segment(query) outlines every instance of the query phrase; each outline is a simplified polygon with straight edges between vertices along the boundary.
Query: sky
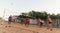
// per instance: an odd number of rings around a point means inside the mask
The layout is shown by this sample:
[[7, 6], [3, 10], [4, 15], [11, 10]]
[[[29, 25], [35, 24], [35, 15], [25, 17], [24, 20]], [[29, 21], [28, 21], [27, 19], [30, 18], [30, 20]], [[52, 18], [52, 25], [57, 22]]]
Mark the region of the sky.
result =
[[[22, 13], [23, 12], [30, 12], [31, 10], [40, 11], [45, 11], [51, 14], [55, 13], [56, 14], [60, 13], [60, 0], [0, 0], [0, 17], [4, 17], [3, 16], [6, 18], [10, 15], [18, 15]], [[5, 14], [4, 12], [5, 10]]]

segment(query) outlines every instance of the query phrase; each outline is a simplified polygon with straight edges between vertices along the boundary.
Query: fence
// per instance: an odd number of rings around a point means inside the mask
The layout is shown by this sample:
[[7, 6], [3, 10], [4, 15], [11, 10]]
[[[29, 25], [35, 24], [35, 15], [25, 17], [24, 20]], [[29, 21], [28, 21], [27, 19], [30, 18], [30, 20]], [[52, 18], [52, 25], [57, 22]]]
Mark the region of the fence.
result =
[[[60, 27], [60, 19], [53, 19], [52, 22], [53, 27]], [[44, 25], [47, 26], [47, 21], [44, 21]]]
[[54, 19], [52, 23], [53, 26], [56, 27], [60, 27], [60, 19]]
[[[60, 27], [60, 19], [53, 19], [52, 22], [53, 27]], [[30, 19], [30, 24], [35, 25], [37, 24], [37, 20], [35, 19]], [[47, 26], [47, 21], [44, 21], [44, 25]], [[20, 22], [22, 21], [17, 19], [16, 22]]]
[[[53, 27], [60, 27], [60, 19], [53, 19], [52, 22]], [[30, 24], [37, 24], [37, 20], [36, 19], [34, 20], [30, 20]], [[47, 26], [47, 21], [44, 21], [44, 25]]]

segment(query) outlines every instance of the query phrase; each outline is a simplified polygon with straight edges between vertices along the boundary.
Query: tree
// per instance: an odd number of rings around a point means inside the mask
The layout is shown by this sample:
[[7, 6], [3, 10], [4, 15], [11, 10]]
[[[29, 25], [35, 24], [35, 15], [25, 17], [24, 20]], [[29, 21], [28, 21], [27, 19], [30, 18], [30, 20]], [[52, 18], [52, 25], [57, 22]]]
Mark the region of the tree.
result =
[[50, 15], [52, 19], [56, 19], [56, 15], [55, 14], [51, 14], [53, 15]]
[[60, 19], [60, 14], [57, 14], [56, 17], [58, 19]]
[[33, 18], [37, 18], [46, 19], [48, 15], [53, 19], [60, 19], [60, 14], [54, 15], [56, 14], [51, 14], [53, 15], [46, 13], [48, 12], [42, 11], [44, 12], [40, 12], [32, 10], [31, 12], [25, 13], [21, 13], [23, 14], [18, 16], [24, 18], [28, 17]]
[[43, 11], [45, 12], [41, 12], [31, 11], [33, 12], [29, 12], [29, 15], [36, 18], [41, 18], [44, 19], [42, 18], [46, 19], [47, 15], [48, 15], [47, 12]]

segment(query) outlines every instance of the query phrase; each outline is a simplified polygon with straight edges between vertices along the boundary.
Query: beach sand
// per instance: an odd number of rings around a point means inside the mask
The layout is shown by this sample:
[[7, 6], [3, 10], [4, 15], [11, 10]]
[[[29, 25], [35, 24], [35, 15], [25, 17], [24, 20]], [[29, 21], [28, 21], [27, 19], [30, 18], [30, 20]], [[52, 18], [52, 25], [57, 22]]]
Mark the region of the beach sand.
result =
[[[4, 22], [2, 26], [0, 21], [0, 33], [60, 33], [60, 28], [53, 28], [53, 30], [52, 31], [45, 29], [48, 27], [43, 27], [41, 28], [36, 25], [30, 25], [29, 27], [25, 27], [24, 24], [16, 23], [12, 23], [10, 28], [9, 26], [8, 28], [8, 23], [6, 22]], [[7, 26], [7, 27], [6, 28], [6, 26]]]

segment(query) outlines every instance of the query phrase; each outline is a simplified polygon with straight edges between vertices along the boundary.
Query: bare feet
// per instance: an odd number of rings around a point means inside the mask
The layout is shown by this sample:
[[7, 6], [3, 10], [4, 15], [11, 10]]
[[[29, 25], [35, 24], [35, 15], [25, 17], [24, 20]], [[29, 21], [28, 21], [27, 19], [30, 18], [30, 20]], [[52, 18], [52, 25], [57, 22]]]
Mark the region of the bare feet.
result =
[[50, 29], [51, 32], [53, 29]]

